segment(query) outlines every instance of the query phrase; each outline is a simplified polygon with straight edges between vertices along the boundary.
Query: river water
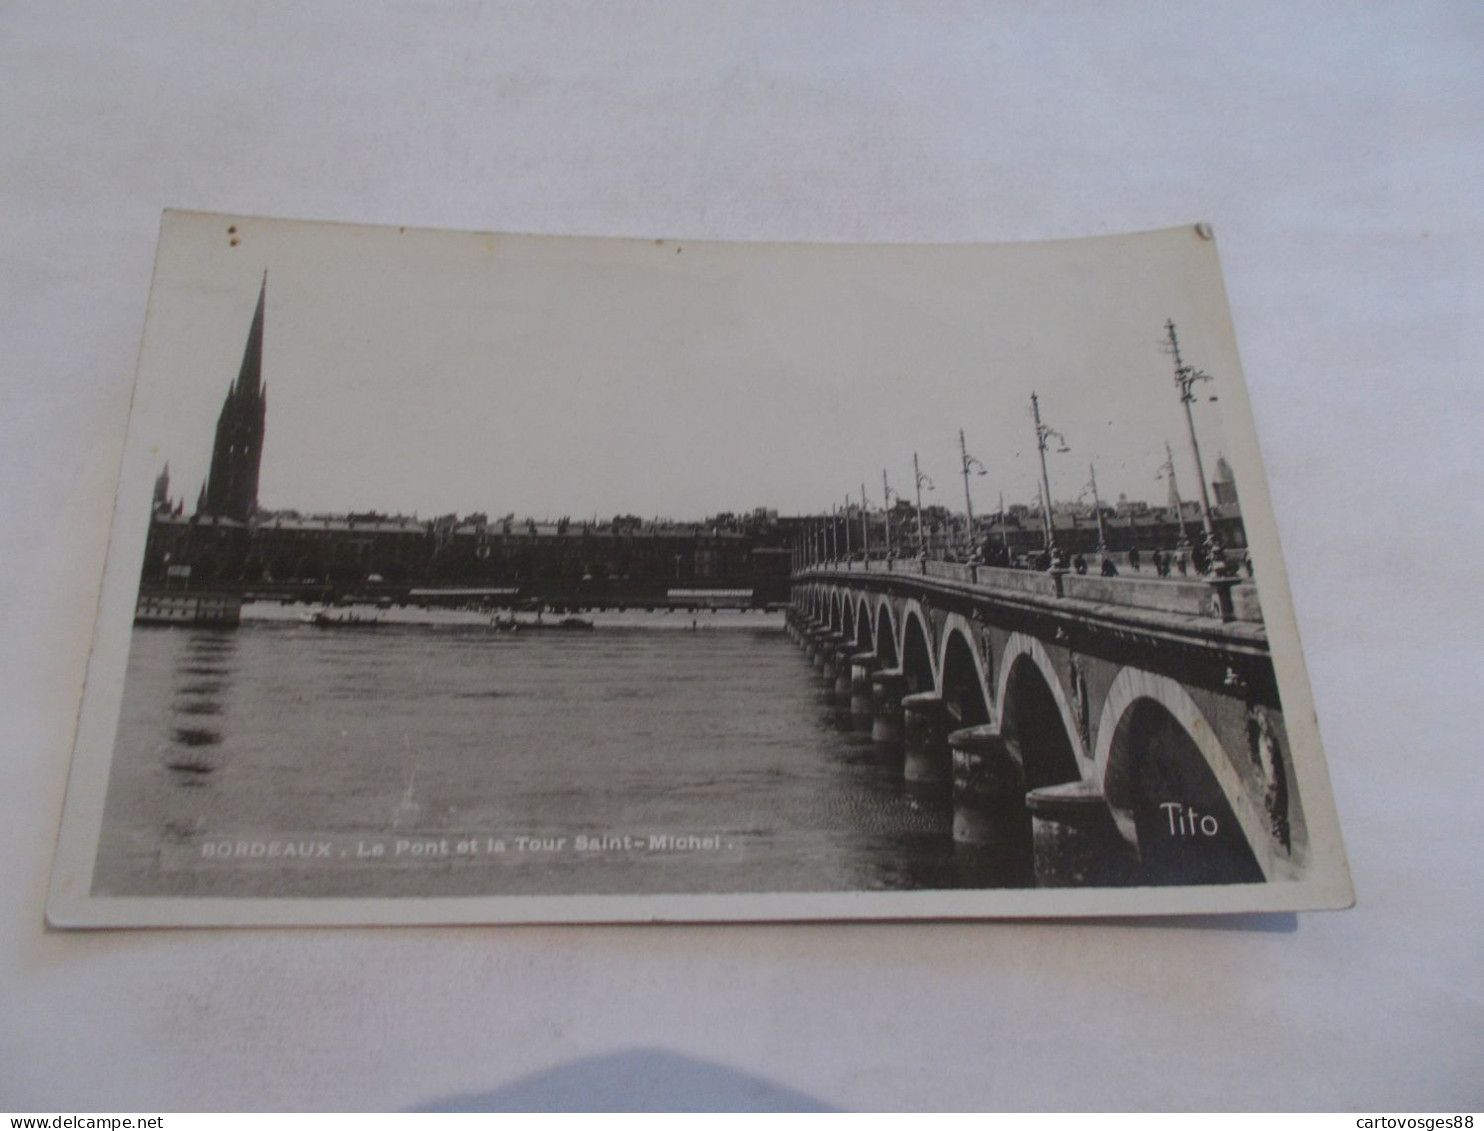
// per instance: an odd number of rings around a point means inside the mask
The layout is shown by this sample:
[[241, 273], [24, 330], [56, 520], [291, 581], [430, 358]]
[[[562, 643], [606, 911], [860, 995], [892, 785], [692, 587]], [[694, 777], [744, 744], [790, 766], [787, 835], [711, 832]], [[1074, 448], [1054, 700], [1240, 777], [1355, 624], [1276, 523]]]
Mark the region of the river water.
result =
[[965, 886], [976, 882], [951, 843], [951, 807], [944, 797], [916, 796], [901, 782], [900, 763], [848, 729], [824, 701], [813, 669], [784, 633], [781, 618], [734, 614], [644, 617], [611, 618], [590, 632], [497, 633], [484, 623], [382, 624], [373, 629], [319, 629], [287, 619], [249, 619], [238, 629], [142, 628], [135, 630], [93, 888], [96, 895], [249, 896], [387, 896], [892, 890]]

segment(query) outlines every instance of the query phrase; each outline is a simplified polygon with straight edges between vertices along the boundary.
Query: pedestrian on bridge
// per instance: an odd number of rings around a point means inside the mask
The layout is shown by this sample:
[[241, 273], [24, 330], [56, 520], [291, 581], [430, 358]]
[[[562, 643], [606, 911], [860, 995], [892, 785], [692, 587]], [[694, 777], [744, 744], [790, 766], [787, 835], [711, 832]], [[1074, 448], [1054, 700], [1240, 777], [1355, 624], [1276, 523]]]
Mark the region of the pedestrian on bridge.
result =
[[1198, 543], [1191, 549], [1191, 561], [1197, 573], [1204, 576], [1211, 570], [1211, 559], [1204, 543]]

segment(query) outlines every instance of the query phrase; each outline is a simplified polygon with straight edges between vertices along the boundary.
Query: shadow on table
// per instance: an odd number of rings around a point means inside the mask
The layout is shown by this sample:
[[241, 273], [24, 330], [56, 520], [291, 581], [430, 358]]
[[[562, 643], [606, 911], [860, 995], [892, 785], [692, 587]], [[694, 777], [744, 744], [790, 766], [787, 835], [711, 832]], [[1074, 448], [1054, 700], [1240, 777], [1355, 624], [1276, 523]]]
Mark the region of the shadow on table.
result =
[[838, 1110], [819, 1099], [741, 1071], [661, 1049], [637, 1049], [586, 1058], [535, 1073], [488, 1092], [455, 1096], [416, 1107], [422, 1112], [654, 1112], [677, 1111], [712, 1112], [822, 1112]]

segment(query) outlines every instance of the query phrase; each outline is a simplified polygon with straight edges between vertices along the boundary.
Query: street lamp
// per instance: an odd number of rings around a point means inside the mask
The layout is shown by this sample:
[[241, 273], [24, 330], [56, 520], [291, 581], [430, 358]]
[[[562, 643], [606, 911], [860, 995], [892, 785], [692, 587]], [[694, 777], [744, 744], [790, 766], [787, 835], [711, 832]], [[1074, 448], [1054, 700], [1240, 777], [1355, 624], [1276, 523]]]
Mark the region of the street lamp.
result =
[[1008, 567], [1012, 564], [1008, 531], [1007, 517], [1004, 502], [1003, 492], [1001, 491], [998, 498], [999, 508], [998, 522], [1001, 528], [1003, 550], [1004, 554], [1004, 565]]
[[892, 489], [888, 483], [887, 472], [884, 468], [882, 474], [884, 511], [883, 515], [887, 557], [891, 558], [893, 551], [891, 533], [891, 501], [893, 497], [900, 499], [899, 494]]
[[1186, 529], [1183, 511], [1183, 501], [1179, 495], [1172, 453], [1170, 445], [1167, 440], [1165, 444], [1167, 458], [1157, 474], [1156, 479], [1167, 478], [1170, 484], [1170, 491], [1175, 503], [1180, 535], [1176, 549], [1183, 553], [1189, 551], [1190, 543]]
[[925, 561], [928, 555], [926, 540], [921, 499], [923, 484], [927, 485], [928, 490], [933, 491], [935, 487], [929, 476], [919, 470], [918, 455], [914, 452], [913, 460], [914, 474], [916, 489], [918, 540], [919, 545], [918, 557]]
[[1210, 375], [1183, 362], [1173, 319], [1167, 319], [1166, 326], [1167, 338], [1166, 351], [1172, 356], [1175, 372], [1175, 381], [1185, 413], [1190, 441], [1200, 483], [1204, 529], [1210, 568], [1215, 575], [1224, 576], [1230, 572], [1216, 529], [1198, 442], [1193, 422], [1192, 404], [1195, 399], [1193, 389], [1197, 382], [1213, 380]]
[[1107, 544], [1105, 527], [1097, 485], [1094, 466], [1089, 464], [1090, 479], [1089, 488], [1092, 494], [1098, 532], [1098, 538], [1097, 553], [1100, 559], [1106, 559], [1109, 551]]
[[868, 501], [863, 481], [860, 486], [861, 495], [862, 555], [864, 560], [869, 564], [870, 556], [869, 533]]
[[1043, 517], [1049, 566], [1052, 571], [1061, 567], [1060, 552], [1055, 542], [1053, 521], [1051, 511], [1051, 496], [1046, 461], [1046, 453], [1049, 439], [1054, 436], [1060, 446], [1056, 449], [1060, 454], [1070, 451], [1062, 434], [1043, 423], [1040, 415], [1038, 396], [1033, 391], [1031, 399], [1041, 474], [1041, 482], [1045, 503]]
[[967, 520], [968, 524], [967, 535], [968, 549], [971, 559], [975, 554], [974, 518], [970, 491], [970, 471], [981, 476], [987, 475], [987, 471], [979, 460], [967, 453], [964, 431], [960, 428], [959, 433], [962, 473], [964, 482]]

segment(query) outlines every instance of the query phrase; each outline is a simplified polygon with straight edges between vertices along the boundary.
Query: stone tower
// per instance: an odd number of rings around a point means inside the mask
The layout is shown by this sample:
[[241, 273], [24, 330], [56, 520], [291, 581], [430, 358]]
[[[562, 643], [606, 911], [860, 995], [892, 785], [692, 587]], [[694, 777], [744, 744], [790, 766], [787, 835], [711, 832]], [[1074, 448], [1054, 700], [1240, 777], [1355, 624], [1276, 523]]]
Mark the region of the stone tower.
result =
[[1218, 506], [1223, 506], [1239, 503], [1235, 478], [1229, 465], [1223, 456], [1219, 456], [1216, 467], [1216, 473], [1212, 485]]

